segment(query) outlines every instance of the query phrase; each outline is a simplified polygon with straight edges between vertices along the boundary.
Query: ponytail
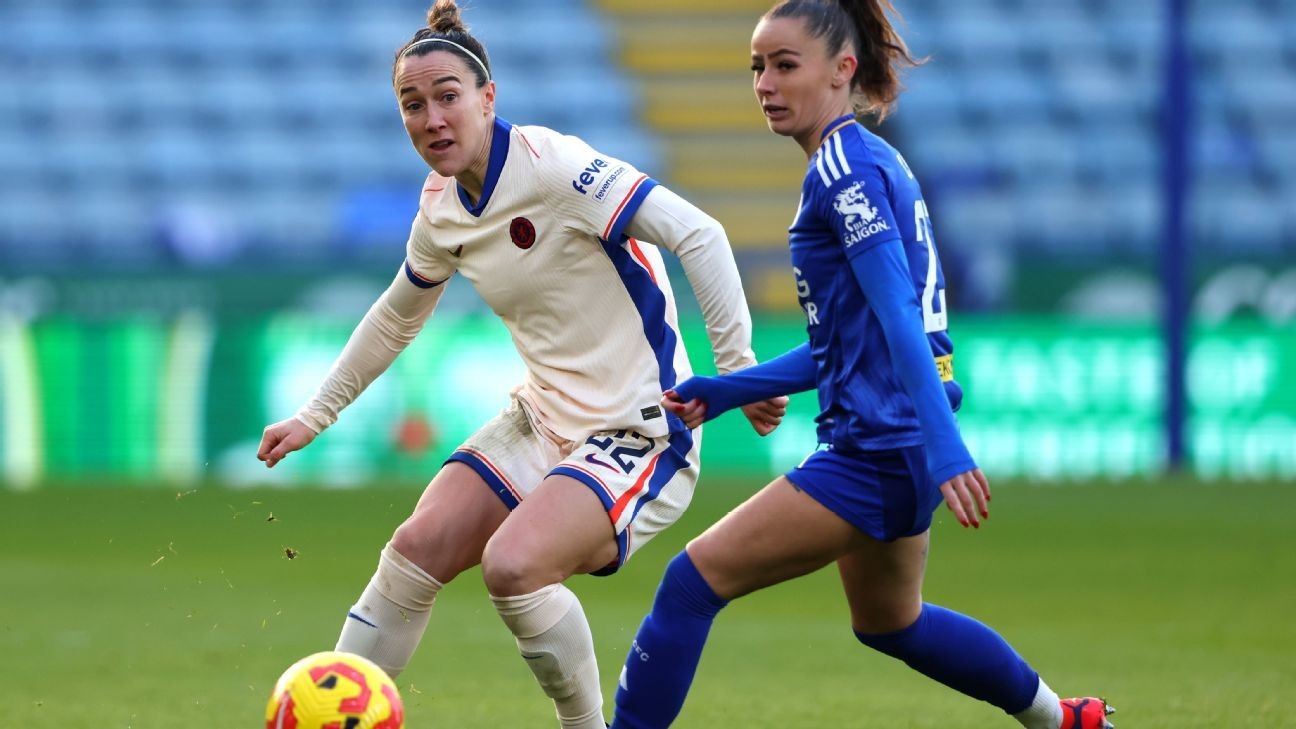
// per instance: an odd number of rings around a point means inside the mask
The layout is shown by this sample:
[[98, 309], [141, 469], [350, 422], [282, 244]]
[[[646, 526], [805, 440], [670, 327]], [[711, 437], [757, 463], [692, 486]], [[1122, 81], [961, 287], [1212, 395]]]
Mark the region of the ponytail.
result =
[[830, 55], [835, 55], [845, 49], [853, 50], [858, 64], [851, 83], [853, 103], [857, 117], [873, 115], [881, 122], [892, 111], [903, 88], [900, 78], [903, 67], [919, 66], [927, 60], [913, 57], [887, 15], [901, 18], [889, 0], [784, 0], [765, 14], [764, 18], [804, 18], [807, 30], [812, 37], [824, 39]]

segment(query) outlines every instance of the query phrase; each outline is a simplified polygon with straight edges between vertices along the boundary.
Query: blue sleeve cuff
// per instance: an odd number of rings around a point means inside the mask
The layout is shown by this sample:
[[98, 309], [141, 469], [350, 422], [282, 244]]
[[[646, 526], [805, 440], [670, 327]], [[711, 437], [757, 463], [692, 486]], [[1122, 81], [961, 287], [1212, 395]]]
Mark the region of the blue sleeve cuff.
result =
[[643, 174], [635, 184], [615, 212], [606, 229], [602, 239], [615, 244], [621, 243], [624, 233], [624, 229], [653, 188], [659, 185], [657, 181]]
[[710, 420], [728, 410], [775, 397], [807, 391], [816, 388], [818, 368], [811, 354], [809, 344], [805, 343], [769, 361], [724, 375], [712, 377], [693, 377], [673, 389], [685, 402], [698, 398], [707, 404], [706, 420]]
[[412, 267], [407, 259], [403, 266], [405, 274], [409, 281], [419, 288], [424, 289], [429, 289], [444, 283], [445, 279], [437, 281], [426, 278], [417, 273]]

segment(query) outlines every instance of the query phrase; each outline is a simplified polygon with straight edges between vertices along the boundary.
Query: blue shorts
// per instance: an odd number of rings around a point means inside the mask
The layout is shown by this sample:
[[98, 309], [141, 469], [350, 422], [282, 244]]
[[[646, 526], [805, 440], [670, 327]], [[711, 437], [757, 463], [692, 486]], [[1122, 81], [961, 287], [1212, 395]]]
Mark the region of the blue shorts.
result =
[[785, 474], [786, 478], [817, 501], [870, 537], [885, 542], [922, 533], [930, 527], [933, 513], [943, 500], [938, 486], [932, 482], [927, 469], [925, 449], [920, 445], [896, 449], [843, 454], [830, 449], [814, 452], [798, 466]]

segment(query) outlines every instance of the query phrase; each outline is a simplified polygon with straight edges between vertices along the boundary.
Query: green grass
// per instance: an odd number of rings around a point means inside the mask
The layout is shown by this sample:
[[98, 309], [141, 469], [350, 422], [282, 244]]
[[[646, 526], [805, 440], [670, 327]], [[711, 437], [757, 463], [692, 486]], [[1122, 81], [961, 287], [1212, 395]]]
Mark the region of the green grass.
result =
[[[378, 550], [418, 496], [413, 491], [236, 491], [208, 488], [177, 497], [176, 491], [108, 488], [0, 494], [0, 684], [6, 725], [29, 729], [210, 727], [220, 729], [260, 726], [267, 693], [281, 670], [301, 655], [331, 647], [346, 610], [372, 573]], [[981, 618], [1001, 631], [1062, 694], [1104, 693], [1118, 708], [1120, 729], [1296, 727], [1289, 701], [1296, 687], [1296, 526], [1296, 487], [1276, 484], [1212, 486], [1184, 482], [1034, 488], [1009, 484], [998, 488], [991, 522], [979, 532], [965, 532], [940, 512], [925, 597]], [[721, 614], [679, 727], [925, 727], [948, 729], [1016, 725], [995, 709], [962, 697], [854, 643], [833, 570], [745, 598]], [[555, 726], [551, 712], [489, 603], [474, 570], [443, 591], [426, 638], [400, 683], [412, 729]], [[575, 578], [595, 632], [605, 691], [610, 700], [622, 659], [666, 561], [685, 541], [743, 497], [744, 487], [706, 480], [686, 520], [649, 546], [616, 578]], [[284, 558], [285, 546], [300, 551], [295, 561]]]

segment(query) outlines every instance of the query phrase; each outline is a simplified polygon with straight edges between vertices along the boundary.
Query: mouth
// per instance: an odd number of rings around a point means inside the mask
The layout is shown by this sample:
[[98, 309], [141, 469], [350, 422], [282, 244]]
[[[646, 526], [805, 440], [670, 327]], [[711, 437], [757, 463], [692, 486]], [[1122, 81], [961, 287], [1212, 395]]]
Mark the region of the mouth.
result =
[[769, 120], [773, 121], [785, 118], [790, 113], [789, 108], [775, 105], [766, 104], [761, 106], [764, 114]]
[[427, 145], [428, 149], [434, 153], [438, 154], [443, 153], [447, 150], [454, 144], [453, 140], [438, 140]]

